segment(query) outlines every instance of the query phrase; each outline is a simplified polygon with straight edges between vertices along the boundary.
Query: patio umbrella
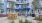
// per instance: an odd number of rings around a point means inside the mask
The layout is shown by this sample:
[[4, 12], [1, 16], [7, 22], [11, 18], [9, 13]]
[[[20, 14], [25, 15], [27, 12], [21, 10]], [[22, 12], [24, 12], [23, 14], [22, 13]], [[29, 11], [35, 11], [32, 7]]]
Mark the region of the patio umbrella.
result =
[[14, 10], [19, 12], [19, 15], [21, 15], [21, 10], [23, 10], [23, 8], [17, 8]]
[[25, 14], [27, 17], [27, 11], [31, 10], [30, 9], [29, 7], [26, 7], [22, 9], [26, 10], [26, 14]]
[[23, 10], [23, 8], [17, 8], [14, 10], [19, 11]]

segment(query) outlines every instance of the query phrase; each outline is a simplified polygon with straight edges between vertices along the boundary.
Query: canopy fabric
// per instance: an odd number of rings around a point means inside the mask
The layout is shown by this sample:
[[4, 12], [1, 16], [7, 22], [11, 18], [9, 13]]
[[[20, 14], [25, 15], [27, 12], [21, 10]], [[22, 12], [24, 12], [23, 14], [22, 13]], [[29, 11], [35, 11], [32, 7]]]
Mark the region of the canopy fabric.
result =
[[26, 7], [22, 9], [29, 11], [31, 9], [27, 7]]
[[17, 10], [23, 10], [23, 8], [16, 8], [18, 9], [14, 9]]
[[29, 11], [31, 9], [28, 7], [24, 7], [26, 8], [18, 8], [14, 9], [20, 11], [21, 10], [25, 10]]

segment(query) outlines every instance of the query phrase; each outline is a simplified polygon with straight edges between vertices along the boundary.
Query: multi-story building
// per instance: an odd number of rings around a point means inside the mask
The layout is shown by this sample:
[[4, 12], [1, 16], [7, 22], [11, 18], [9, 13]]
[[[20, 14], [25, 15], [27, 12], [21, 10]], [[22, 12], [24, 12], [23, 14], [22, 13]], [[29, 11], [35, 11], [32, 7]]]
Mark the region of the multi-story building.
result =
[[10, 1], [14, 2], [15, 1], [15, 8], [22, 7], [23, 3], [24, 5], [29, 2], [26, 0], [22, 0], [24, 1], [20, 0], [7, 0]]
[[[1, 12], [4, 13], [10, 12], [9, 11], [11, 7], [11, 4], [14, 3], [13, 5], [15, 5], [12, 7], [17, 8], [25, 8], [27, 5], [30, 9], [32, 5], [32, 1], [34, 0], [0, 0], [0, 3], [4, 4], [2, 6], [2, 10], [1, 9], [0, 14]], [[3, 10], [4, 8], [4, 11], [1, 11]]]
[[6, 9], [8, 14], [9, 11], [12, 12], [15, 10], [12, 11], [11, 9], [13, 8], [14, 10], [15, 6], [15, 0], [7, 0], [7, 9]]
[[42, 0], [39, 0], [40, 5], [42, 8]]
[[16, 2], [16, 8], [20, 7], [21, 8], [27, 7], [26, 6], [27, 2], [29, 6], [28, 0], [16, 0], [15, 4]]
[[0, 14], [4, 14], [2, 13], [6, 14], [6, 9], [7, 5], [6, 7], [7, 1], [5, 0], [0, 0]]
[[23, 8], [27, 6], [28, 6], [30, 9], [32, 5], [32, 1], [34, 0], [16, 0], [16, 8], [19, 7]]

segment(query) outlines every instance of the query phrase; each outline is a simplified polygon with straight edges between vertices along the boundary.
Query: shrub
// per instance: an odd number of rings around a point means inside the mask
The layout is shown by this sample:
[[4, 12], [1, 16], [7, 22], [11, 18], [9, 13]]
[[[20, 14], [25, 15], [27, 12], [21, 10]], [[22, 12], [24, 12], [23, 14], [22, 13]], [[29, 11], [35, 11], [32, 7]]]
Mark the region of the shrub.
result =
[[23, 23], [33, 23], [31, 22], [26, 19], [25, 18], [25, 22]]
[[11, 23], [14, 23], [14, 20], [12, 20]]
[[32, 16], [32, 14], [29, 15]]
[[25, 18], [25, 22], [23, 23], [28, 23], [28, 22]]
[[20, 22], [18, 23], [23, 23], [22, 19], [18, 21]]

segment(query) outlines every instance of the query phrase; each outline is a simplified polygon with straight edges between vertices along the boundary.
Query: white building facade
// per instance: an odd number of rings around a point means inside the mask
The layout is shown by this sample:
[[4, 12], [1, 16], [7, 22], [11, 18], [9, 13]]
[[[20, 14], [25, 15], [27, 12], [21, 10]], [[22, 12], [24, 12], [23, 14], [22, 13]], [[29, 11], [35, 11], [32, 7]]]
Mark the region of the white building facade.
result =
[[[4, 4], [2, 6], [2, 10], [3, 10], [5, 11], [0, 11], [0, 15], [1, 14], [6, 14], [8, 9], [6, 9], [11, 7], [11, 6], [9, 2], [7, 1], [15, 2], [14, 7], [15, 8], [25, 8], [27, 6], [23, 7], [23, 5], [27, 4], [28, 7], [31, 8], [32, 4], [32, 1], [34, 0], [0, 0], [0, 3]], [[28, 5], [27, 3], [28, 3], [30, 4]], [[1, 12], [2, 12], [3, 13], [1, 13]]]
[[0, 14], [6, 14], [6, 10], [7, 4], [7, 0], [0, 0]]

